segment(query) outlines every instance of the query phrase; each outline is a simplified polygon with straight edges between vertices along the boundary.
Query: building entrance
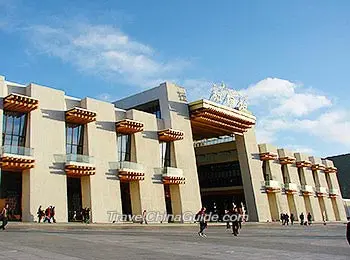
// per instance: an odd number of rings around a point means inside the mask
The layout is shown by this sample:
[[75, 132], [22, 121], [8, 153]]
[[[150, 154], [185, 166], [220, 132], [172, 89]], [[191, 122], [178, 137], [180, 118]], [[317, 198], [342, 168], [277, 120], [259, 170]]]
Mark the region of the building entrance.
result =
[[68, 221], [81, 221], [83, 220], [82, 211], [83, 210], [82, 205], [82, 199], [81, 182], [81, 178], [77, 177], [67, 177], [67, 188], [68, 208]]
[[16, 221], [21, 221], [22, 213], [22, 172], [16, 172], [2, 171], [0, 175], [1, 176], [0, 181], [1, 182], [0, 187], [0, 207], [2, 208], [7, 202], [9, 205], [9, 220]]
[[120, 182], [121, 197], [122, 203], [122, 211], [124, 218], [123, 220], [126, 221], [131, 221], [132, 211], [131, 198], [131, 194], [130, 183], [128, 182]]

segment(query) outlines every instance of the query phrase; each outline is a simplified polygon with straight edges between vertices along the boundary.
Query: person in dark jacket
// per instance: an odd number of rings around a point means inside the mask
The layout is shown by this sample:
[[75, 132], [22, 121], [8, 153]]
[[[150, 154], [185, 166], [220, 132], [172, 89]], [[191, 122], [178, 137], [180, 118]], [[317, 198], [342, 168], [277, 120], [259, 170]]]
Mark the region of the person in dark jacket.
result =
[[293, 213], [292, 212], [290, 216], [291, 224], [292, 225], [294, 225], [295, 218]]
[[350, 220], [347, 224], [347, 230], [346, 234], [347, 240], [350, 246]]
[[311, 225], [312, 223], [312, 216], [310, 212], [309, 212], [307, 216], [308, 225]]
[[299, 217], [300, 219], [300, 225], [304, 225], [304, 215], [302, 212]]
[[204, 206], [196, 215], [196, 219], [199, 223], [200, 224], [200, 228], [199, 233], [198, 231], [199, 236], [204, 237], [206, 237], [206, 234], [204, 234], [204, 230], [207, 228], [206, 213], [206, 209]]
[[8, 222], [8, 217], [9, 211], [8, 213], [9, 209], [9, 204], [5, 204], [5, 205], [0, 214], [1, 214], [2, 225], [0, 226], [0, 230], [1, 229], [5, 230], [5, 228]]
[[236, 236], [239, 234], [239, 214], [237, 208], [235, 208], [233, 209], [232, 218], [232, 233], [235, 237]]

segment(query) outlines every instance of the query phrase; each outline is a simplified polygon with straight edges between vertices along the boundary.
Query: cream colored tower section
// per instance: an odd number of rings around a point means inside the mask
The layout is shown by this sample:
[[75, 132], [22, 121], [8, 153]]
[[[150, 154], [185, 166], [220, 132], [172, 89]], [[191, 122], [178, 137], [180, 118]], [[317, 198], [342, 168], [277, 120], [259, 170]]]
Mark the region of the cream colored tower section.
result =
[[[140, 195], [140, 205], [137, 211], [134, 210], [138, 207], [133, 207], [133, 214], [141, 214], [143, 210], [156, 212], [162, 214], [166, 214], [164, 187], [162, 182], [160, 169], [161, 165], [160, 158], [160, 150], [157, 132], [157, 120], [155, 116], [151, 114], [135, 110], [129, 110], [126, 114], [126, 118], [141, 122], [144, 124], [144, 128], [143, 132], [134, 134], [135, 148], [136, 148], [135, 155], [135, 162], [142, 164], [144, 168], [145, 175], [145, 179], [139, 182], [138, 186]], [[131, 204], [139, 203], [133, 200]], [[132, 184], [137, 186], [137, 183]]]
[[35, 168], [23, 172], [23, 190], [22, 199], [23, 203], [22, 208], [24, 221], [33, 221], [36, 217], [37, 210], [40, 204], [44, 209], [48, 206], [53, 205], [57, 208], [55, 217], [58, 222], [67, 222], [67, 194], [66, 175], [64, 169], [64, 165], [60, 163], [55, 163], [54, 155], [64, 155], [66, 151], [65, 144], [65, 103], [64, 92], [30, 83], [26, 90], [28, 95], [39, 100], [39, 108], [29, 113], [29, 131], [27, 135], [30, 147], [34, 148]]
[[[295, 212], [290, 212], [295, 215], [295, 219], [299, 219], [299, 215], [302, 213], [305, 215], [306, 212], [304, 198], [302, 194], [299, 190], [296, 194], [290, 196], [293, 201], [289, 201], [289, 205], [290, 204], [294, 203], [295, 207]], [[289, 181], [289, 182], [297, 185], [297, 187], [300, 187], [301, 185], [298, 174], [298, 169], [294, 163], [291, 164], [286, 164], [285, 166], [286, 174], [288, 175]], [[291, 152], [285, 149], [278, 149], [278, 152], [279, 158], [288, 158], [286, 157], [293, 159], [295, 155]]]
[[236, 142], [238, 155], [241, 171], [242, 178], [244, 189], [245, 198], [250, 221], [262, 222], [271, 221], [271, 216], [269, 208], [269, 204], [267, 194], [262, 188], [262, 183], [264, 180], [262, 168], [262, 163], [259, 158], [259, 152], [255, 134], [255, 129], [253, 128], [246, 132], [243, 136], [236, 135]]
[[[260, 153], [268, 153], [275, 154], [277, 159], [273, 160], [269, 160], [265, 162], [268, 164], [267, 170], [270, 170], [269, 174], [272, 180], [279, 182], [281, 184], [285, 183], [284, 182], [281, 169], [281, 165], [278, 160], [277, 158], [277, 148], [271, 145], [265, 144], [261, 144], [260, 143], [259, 148]], [[272, 195], [276, 196], [277, 208], [278, 216], [279, 218], [280, 213], [290, 213], [290, 209], [289, 211], [287, 196], [286, 195], [281, 193], [282, 192], [276, 192]], [[271, 202], [270, 205], [272, 205]]]
[[[340, 188], [336, 172], [325, 173], [328, 174], [329, 174], [329, 178], [331, 187], [328, 188], [331, 188], [336, 189], [339, 191], [339, 195], [336, 198], [332, 199], [333, 206], [334, 212], [336, 209], [338, 214], [337, 215], [335, 211], [336, 220], [341, 221], [347, 221], [346, 213], [344, 205]], [[330, 160], [323, 160], [323, 164], [327, 167], [329, 167], [333, 168], [334, 166], [333, 162]]]
[[[306, 209], [307, 211], [308, 206], [306, 205], [310, 204], [310, 207], [312, 212], [310, 212], [312, 216], [314, 221], [322, 221], [322, 216], [319, 202], [317, 196], [315, 194], [308, 196], [304, 196], [305, 203]], [[305, 178], [305, 184], [311, 186], [315, 188], [316, 185], [313, 179], [312, 171], [310, 167], [304, 167], [300, 169]], [[294, 153], [297, 162], [306, 162], [311, 163], [309, 160], [309, 156], [299, 153]], [[305, 216], [306, 218], [306, 216], [308, 212], [306, 212]]]
[[[322, 210], [321, 211], [325, 216], [325, 220], [330, 221], [334, 221], [336, 220], [334, 212], [332, 207], [332, 203], [331, 199], [328, 195], [321, 197], [319, 197], [319, 199], [321, 210], [322, 208], [323, 206], [324, 208], [323, 212]], [[319, 186], [323, 187], [328, 189], [328, 186], [325, 174], [326, 173], [322, 170], [318, 170], [314, 171], [316, 172], [318, 178]], [[323, 165], [321, 158], [311, 156], [309, 159], [315, 165]]]
[[108, 211], [116, 211], [121, 214], [122, 212], [119, 180], [118, 180], [109, 166], [109, 162], [116, 162], [117, 154], [116, 134], [115, 125], [116, 120], [114, 107], [112, 104], [96, 100], [90, 98], [86, 98], [81, 101], [81, 107], [97, 113], [96, 122], [94, 122], [87, 124], [87, 136], [84, 137], [88, 145], [88, 155], [94, 157], [94, 162], [96, 169], [96, 174], [86, 178], [90, 178], [91, 206], [92, 222], [106, 223], [109, 222]]
[[[187, 102], [182, 98], [185, 93], [184, 89], [170, 83], [166, 83], [167, 99], [167, 110], [162, 110], [162, 114], [164, 117], [165, 128], [171, 128], [176, 130], [180, 130], [184, 132], [184, 140], [174, 141], [174, 147], [175, 163], [176, 167], [182, 169], [184, 176], [186, 179], [186, 183], [182, 185], [179, 185], [179, 189], [180, 193], [176, 192], [176, 189], [171, 191], [174, 199], [174, 195], [178, 194], [176, 199], [181, 201], [181, 211], [174, 209], [175, 213], [182, 214], [186, 212], [191, 212], [195, 213], [200, 209], [201, 205], [199, 184], [196, 164], [196, 160], [193, 143], [192, 131]], [[171, 120], [166, 120], [168, 118]]]

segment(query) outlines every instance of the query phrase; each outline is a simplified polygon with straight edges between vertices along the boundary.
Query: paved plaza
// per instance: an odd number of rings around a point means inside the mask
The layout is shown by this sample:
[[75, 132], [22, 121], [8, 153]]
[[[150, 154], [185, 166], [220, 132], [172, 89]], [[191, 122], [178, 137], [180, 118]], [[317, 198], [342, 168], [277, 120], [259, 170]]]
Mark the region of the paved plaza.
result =
[[202, 238], [197, 235], [197, 226], [193, 225], [183, 226], [154, 226], [150, 225], [146, 226], [137, 225], [131, 226], [58, 225], [41, 224], [25, 225], [10, 223], [7, 230], [0, 232], [0, 259], [23, 259], [27, 260], [36, 259], [58, 259], [62, 260], [95, 259], [186, 259], [292, 259], [320, 259], [350, 259], [350, 248], [345, 238], [345, 231], [346, 227], [344, 224], [318, 225], [307, 227], [297, 225], [293, 226], [282, 226], [275, 224], [249, 224], [245, 225], [239, 236], [235, 237], [222, 226], [209, 226], [207, 232], [208, 238]]

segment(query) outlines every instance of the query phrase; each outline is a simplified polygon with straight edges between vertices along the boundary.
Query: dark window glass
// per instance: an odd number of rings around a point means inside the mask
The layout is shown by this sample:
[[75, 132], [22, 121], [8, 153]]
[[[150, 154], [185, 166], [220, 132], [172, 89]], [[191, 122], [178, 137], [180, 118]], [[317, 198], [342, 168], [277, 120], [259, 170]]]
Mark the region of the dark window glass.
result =
[[201, 188], [222, 187], [238, 186], [242, 186], [242, 181], [240, 167], [238, 160], [237, 162], [233, 162], [223, 163], [204, 165], [198, 166], [198, 173], [200, 186]]
[[6, 111], [4, 112], [3, 129], [3, 145], [20, 146], [24, 147], [25, 145], [26, 132], [27, 124], [27, 114], [23, 113]]
[[170, 167], [171, 165], [171, 158], [170, 143], [168, 142], [160, 142], [160, 155], [161, 167]]
[[118, 155], [118, 161], [130, 161], [131, 157], [131, 135], [127, 135], [119, 134], [117, 136]]
[[84, 131], [84, 125], [72, 124], [66, 124], [66, 153], [69, 154], [83, 154]]
[[305, 185], [305, 183], [303, 179], [303, 175], [302, 177], [303, 173], [301, 168], [298, 168], [298, 174], [299, 180], [301, 185]]
[[281, 165], [281, 170], [283, 178], [284, 183], [289, 183], [290, 181], [289, 182], [289, 177], [287, 173], [287, 165]]
[[154, 100], [156, 101], [153, 101], [140, 105], [130, 108], [127, 109], [134, 109], [149, 113], [153, 114], [157, 117], [155, 118], [161, 118], [161, 112], [160, 107], [159, 100]]
[[262, 167], [264, 179], [266, 181], [271, 180], [271, 177], [268, 170], [268, 166], [267, 161], [263, 161]]

